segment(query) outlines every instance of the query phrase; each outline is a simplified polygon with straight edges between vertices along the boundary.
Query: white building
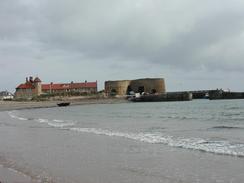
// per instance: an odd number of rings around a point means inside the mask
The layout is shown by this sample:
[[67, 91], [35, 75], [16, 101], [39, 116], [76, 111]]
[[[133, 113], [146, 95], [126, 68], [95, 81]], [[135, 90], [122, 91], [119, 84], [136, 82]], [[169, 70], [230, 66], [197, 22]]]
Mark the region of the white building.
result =
[[14, 97], [15, 96], [11, 93], [7, 91], [4, 91], [0, 92], [0, 100], [12, 100]]

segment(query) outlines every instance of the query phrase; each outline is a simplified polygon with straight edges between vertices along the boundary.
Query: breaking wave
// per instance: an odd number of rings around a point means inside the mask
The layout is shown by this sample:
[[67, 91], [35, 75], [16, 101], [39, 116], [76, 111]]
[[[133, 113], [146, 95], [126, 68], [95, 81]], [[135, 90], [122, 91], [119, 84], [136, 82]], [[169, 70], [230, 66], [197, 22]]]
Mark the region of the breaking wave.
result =
[[63, 123], [65, 121], [61, 120], [55, 119], [52, 121], [59, 123]]
[[29, 120], [26, 118], [20, 117], [16, 115], [13, 114], [13, 112], [8, 112], [9, 116], [14, 119], [17, 119], [23, 121]]
[[112, 137], [120, 137], [138, 141], [155, 144], [162, 144], [167, 145], [173, 147], [188, 149], [195, 150], [212, 153], [225, 155], [229, 155], [241, 157], [244, 157], [244, 144], [233, 144], [227, 141], [210, 141], [199, 138], [189, 138], [175, 137], [167, 135], [164, 136], [159, 134], [141, 133], [132, 133], [116, 132], [108, 130], [99, 129], [93, 128], [71, 128], [68, 130], [86, 133], [90, 133], [98, 135], [104, 135]]
[[225, 125], [221, 126], [217, 126], [211, 127], [214, 129], [244, 129], [243, 127], [227, 126], [223, 126]]
[[199, 119], [195, 117], [185, 116], [170, 115], [162, 115], [160, 116], [159, 117], [159, 118], [164, 119], [173, 119], [182, 120], [186, 120]]
[[[36, 119], [32, 119], [32, 120], [40, 123], [44, 123], [51, 127], [73, 131], [85, 133], [89, 133], [99, 135], [103, 135], [111, 137], [115, 137], [126, 138], [132, 140], [138, 141], [155, 144], [162, 144], [173, 147], [195, 150], [212, 153], [225, 155], [229, 155], [241, 157], [244, 157], [244, 143], [232, 143], [226, 140], [209, 140], [198, 138], [192, 138], [176, 137], [168, 135], [164, 135], [162, 132], [144, 133], [137, 133], [121, 132], [103, 129], [91, 128], [77, 128], [73, 126], [77, 123], [73, 121], [55, 119], [49, 120], [51, 119], [45, 119], [40, 118]], [[211, 128], [220, 129], [238, 129], [242, 127], [226, 126], [216, 126]], [[9, 111], [9, 117], [20, 120], [29, 120], [26, 118], [20, 117]]]
[[59, 128], [70, 127], [75, 125], [75, 122], [62, 120], [54, 119], [53, 120], [38, 118], [39, 119], [32, 118], [28, 118], [20, 117], [16, 115], [12, 112], [10, 112], [8, 113], [11, 118], [23, 121], [31, 120], [34, 121], [41, 123], [45, 123], [49, 126]]
[[226, 107], [225, 109], [230, 110], [234, 110], [243, 109], [241, 107], [235, 106], [228, 106], [230, 107]]
[[71, 123], [50, 123], [52, 122], [46, 124], [50, 125], [49, 126], [58, 128], [62, 128], [70, 126], [74, 126], [74, 123], [70, 122]]
[[57, 128], [61, 128], [74, 126], [76, 124], [73, 122], [68, 122], [68, 121], [53, 119], [55, 120], [42, 119], [38, 119], [35, 121], [38, 121], [40, 123], [45, 123], [49, 126]]
[[48, 119], [36, 119], [37, 122], [44, 123], [48, 123]]

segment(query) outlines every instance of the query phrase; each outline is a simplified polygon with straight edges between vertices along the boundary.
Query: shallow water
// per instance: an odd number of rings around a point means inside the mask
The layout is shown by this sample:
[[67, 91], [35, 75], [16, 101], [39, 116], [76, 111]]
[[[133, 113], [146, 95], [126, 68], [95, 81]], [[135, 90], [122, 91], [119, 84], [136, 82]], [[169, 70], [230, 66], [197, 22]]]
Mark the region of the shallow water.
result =
[[244, 100], [227, 100], [219, 101], [195, 100], [190, 102], [146, 103], [102, 104], [80, 106], [74, 106], [63, 108], [56, 108], [0, 112], [0, 164], [4, 162], [8, 166], [33, 178], [41, 181], [58, 182], [133, 182], [231, 182], [244, 182], [243, 170], [244, 166]]

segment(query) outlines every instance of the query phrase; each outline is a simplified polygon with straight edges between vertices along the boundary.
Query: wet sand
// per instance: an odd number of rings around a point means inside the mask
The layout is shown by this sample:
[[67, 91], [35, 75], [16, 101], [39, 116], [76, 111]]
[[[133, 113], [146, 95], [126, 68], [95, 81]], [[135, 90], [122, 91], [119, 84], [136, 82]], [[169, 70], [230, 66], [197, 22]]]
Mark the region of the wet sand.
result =
[[[33, 101], [22, 102], [12, 101], [0, 101], [0, 111], [7, 111], [16, 110], [29, 109], [48, 108], [57, 107], [57, 103], [62, 102], [60, 101], [43, 101], [39, 102]], [[8, 167], [7, 167], [0, 165], [0, 183], [35, 183], [37, 182], [27, 175], [26, 175]], [[126, 102], [124, 99], [85, 99], [81, 100], [66, 100], [72, 103], [70, 104], [72, 105], [79, 105], [100, 104], [108, 104]]]
[[0, 167], [0, 182], [3, 183], [38, 183], [36, 182], [29, 177], [23, 174], [12, 169], [1, 166]]
[[[188, 103], [145, 103], [90, 105], [73, 106], [66, 108], [46, 108], [31, 110], [24, 110], [0, 112], [0, 164], [7, 168], [0, 169], [5, 177], [0, 177], [0, 181], [7, 183], [23, 180], [42, 183], [138, 183], [197, 183], [237, 183], [244, 182], [243, 166], [244, 162], [244, 157], [233, 156], [230, 152], [236, 149], [241, 155], [244, 151], [243, 146], [243, 132], [244, 104], [240, 101], [221, 101], [209, 103], [208, 101], [199, 100]], [[222, 126], [223, 122], [227, 122], [225, 128], [215, 129]], [[98, 102], [117, 103], [109, 100]], [[218, 154], [220, 149], [224, 149], [223, 154]], [[211, 148], [206, 150], [202, 146]], [[182, 138], [186, 139], [182, 144]], [[237, 149], [235, 144], [240, 145]], [[86, 104], [84, 101], [79, 104]], [[214, 116], [213, 120], [208, 119]], [[88, 100], [87, 104], [92, 104]], [[201, 116], [197, 111], [201, 111]]]
[[[0, 165], [0, 183], [36, 183], [32, 178], [9, 167], [4, 166]], [[0, 101], [0, 111], [18, 110], [23, 109], [41, 108], [46, 107], [54, 107], [56, 106], [56, 102], [25, 102], [7, 101]], [[1, 162], [1, 164], [4, 164], [4, 162]]]
[[[194, 151], [184, 150], [180, 151], [174, 148], [133, 141], [127, 139], [113, 138], [105, 136], [96, 136], [92, 134], [84, 134], [74, 133], [65, 130], [61, 131], [50, 128], [34, 128], [30, 131], [24, 128], [7, 128], [0, 131], [1, 134], [6, 136], [7, 144], [0, 140], [3, 145], [3, 151], [11, 147], [12, 150], [8, 152], [7, 156], [16, 162], [12, 169], [18, 170], [34, 178], [41, 174], [43, 178], [38, 182], [45, 183], [132, 183], [137, 182], [146, 183], [157, 183], [161, 182], [166, 183], [208, 183], [219, 182], [223, 183], [231, 182], [236, 183], [243, 182], [243, 160], [229, 156], [222, 156]], [[28, 177], [19, 175], [10, 171], [5, 170], [7, 175], [4, 183], [24, 183], [24, 182], [14, 182], [19, 176], [21, 180], [27, 179], [27, 183], [34, 183]], [[19, 134], [15, 136], [7, 136], [7, 134], [16, 134], [18, 129]], [[29, 141], [30, 138], [36, 140]], [[234, 180], [230, 180], [232, 176]]]

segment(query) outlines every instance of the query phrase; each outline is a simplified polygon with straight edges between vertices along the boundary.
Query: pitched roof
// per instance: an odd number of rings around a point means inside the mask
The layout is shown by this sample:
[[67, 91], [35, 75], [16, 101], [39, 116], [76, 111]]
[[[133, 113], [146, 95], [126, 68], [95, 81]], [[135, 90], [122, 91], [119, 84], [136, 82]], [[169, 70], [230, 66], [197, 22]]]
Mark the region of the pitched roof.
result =
[[[42, 90], [51, 90], [49, 89], [58, 90], [71, 89], [88, 88], [97, 88], [97, 82], [86, 82], [84, 83], [60, 83], [42, 84]], [[35, 87], [32, 83], [26, 82], [28, 83], [20, 84], [20, 85], [15, 88], [17, 89], [34, 89]], [[39, 82], [41, 81], [38, 77], [36, 78], [35, 78], [34, 82]]]
[[23, 83], [25, 84], [20, 84], [20, 85], [15, 88], [17, 89], [34, 89], [35, 87], [30, 83]]
[[72, 89], [85, 88], [96, 88], [97, 86], [97, 82], [87, 82], [85, 83], [64, 83], [54, 84], [56, 83], [52, 84], [42, 84], [42, 90], [51, 90], [49, 89], [56, 90]]

